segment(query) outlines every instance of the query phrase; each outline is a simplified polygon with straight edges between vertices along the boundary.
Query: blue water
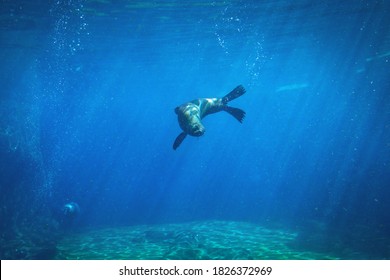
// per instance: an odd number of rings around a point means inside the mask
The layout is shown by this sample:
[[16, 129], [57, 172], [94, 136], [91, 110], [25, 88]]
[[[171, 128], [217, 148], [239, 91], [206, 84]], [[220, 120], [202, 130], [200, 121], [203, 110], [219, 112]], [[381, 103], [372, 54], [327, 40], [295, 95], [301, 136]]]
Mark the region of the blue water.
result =
[[[6, 0], [0, 4], [0, 179], [1, 259], [42, 258], [27, 252], [26, 247], [54, 247], [63, 234], [93, 228], [215, 220], [241, 221], [297, 231], [303, 240], [297, 246], [316, 250], [340, 244], [339, 258], [390, 259], [390, 88], [390, 3], [386, 1], [305, 1], [130, 1], [120, 0], [94, 1], [78, 0], [38, 1]], [[173, 141], [181, 131], [173, 108], [198, 97], [222, 97], [242, 83], [247, 93], [230, 103], [246, 111], [246, 117], [242, 125], [224, 111], [204, 118], [206, 133], [198, 138], [188, 136], [175, 152], [172, 148]], [[62, 206], [75, 201], [81, 209], [74, 218], [65, 217]]]

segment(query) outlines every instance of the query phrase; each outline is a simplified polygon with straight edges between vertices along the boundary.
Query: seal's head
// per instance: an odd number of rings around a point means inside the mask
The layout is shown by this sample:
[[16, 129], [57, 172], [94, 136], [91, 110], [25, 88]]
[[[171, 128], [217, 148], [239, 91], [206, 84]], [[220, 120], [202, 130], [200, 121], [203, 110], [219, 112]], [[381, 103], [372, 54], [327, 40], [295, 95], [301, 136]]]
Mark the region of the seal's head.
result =
[[198, 137], [203, 135], [205, 131], [205, 129], [201, 122], [200, 116], [199, 107], [190, 103], [176, 108], [175, 111], [178, 116], [178, 118], [179, 124], [183, 131], [192, 136], [196, 136]]
[[73, 217], [77, 216], [80, 211], [79, 205], [78, 204], [74, 202], [69, 202], [71, 203], [66, 203], [63, 207], [63, 214], [67, 217]]

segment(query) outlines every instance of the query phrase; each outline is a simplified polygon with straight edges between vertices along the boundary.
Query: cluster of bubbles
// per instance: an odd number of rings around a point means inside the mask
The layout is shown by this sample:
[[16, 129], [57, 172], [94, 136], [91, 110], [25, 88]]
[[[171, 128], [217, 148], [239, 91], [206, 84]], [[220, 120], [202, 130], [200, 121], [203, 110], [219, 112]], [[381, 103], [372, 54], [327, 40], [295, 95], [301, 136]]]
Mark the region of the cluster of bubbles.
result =
[[245, 62], [247, 71], [249, 74], [251, 79], [250, 79], [252, 84], [255, 84], [259, 79], [261, 70], [267, 58], [267, 56], [265, 55], [262, 43], [264, 39], [263, 36], [260, 42], [256, 42], [255, 45], [254, 52], [249, 54], [248, 57]]
[[[223, 51], [227, 58], [236, 59], [242, 61], [243, 59], [246, 73], [252, 85], [258, 81], [263, 66], [267, 58], [263, 48], [264, 37], [261, 32], [253, 21], [249, 16], [250, 8], [244, 4], [237, 8], [235, 4], [230, 4], [221, 11], [214, 24], [214, 34], [217, 42]], [[244, 46], [240, 49], [238, 46]]]
[[75, 69], [70, 62], [71, 58], [84, 49], [83, 40], [88, 34], [87, 28], [88, 26], [83, 9], [83, 0], [57, 0], [53, 5], [49, 12], [52, 20], [53, 28], [50, 40], [50, 44], [47, 45], [47, 55], [42, 62], [47, 70], [50, 77], [51, 83], [48, 87], [46, 94], [48, 96], [56, 97], [59, 94], [63, 93], [66, 82], [66, 74]]
[[53, 45], [55, 49], [65, 55], [73, 55], [77, 52], [83, 49], [81, 37], [85, 34], [87, 34], [87, 24], [83, 10], [83, 5], [81, 0], [58, 0], [55, 4], [50, 11], [50, 15], [55, 21], [54, 31], [53, 38]]
[[18, 136], [16, 131], [14, 127], [9, 124], [5, 125], [7, 126], [1, 128], [0, 133], [0, 137], [7, 139], [8, 145], [8, 150], [12, 152], [16, 152], [19, 148], [20, 144], [20, 140], [21, 140]]
[[[56, 135], [61, 129], [61, 122], [63, 113], [62, 104], [65, 92], [69, 91], [70, 86], [68, 74], [74, 70], [72, 65], [74, 56], [78, 55], [83, 49], [83, 38], [88, 35], [87, 30], [88, 25], [83, 10], [83, 0], [58, 0], [53, 3], [49, 13], [52, 25], [52, 31], [45, 49], [45, 54], [35, 62], [40, 68], [36, 71], [42, 75], [40, 80], [39, 91], [33, 103], [34, 113], [30, 116], [35, 118], [30, 123], [30, 127], [37, 126], [35, 133], [31, 139], [30, 144], [34, 144], [35, 150], [30, 153], [36, 154], [38, 164], [42, 173], [42, 183], [36, 191], [36, 195], [41, 199], [50, 196], [55, 182], [56, 173], [61, 160], [61, 150], [60, 145], [52, 152], [49, 158], [43, 156], [39, 141], [41, 121], [34, 116], [55, 112], [58, 117], [50, 120], [51, 130], [51, 135]], [[60, 137], [55, 137], [55, 139], [60, 139]]]

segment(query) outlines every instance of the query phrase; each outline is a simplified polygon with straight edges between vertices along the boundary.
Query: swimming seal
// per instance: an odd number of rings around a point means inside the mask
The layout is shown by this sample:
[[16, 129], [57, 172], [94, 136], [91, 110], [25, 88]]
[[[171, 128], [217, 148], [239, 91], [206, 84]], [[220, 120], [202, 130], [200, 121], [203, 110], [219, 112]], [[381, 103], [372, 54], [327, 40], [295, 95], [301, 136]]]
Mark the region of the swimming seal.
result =
[[175, 108], [175, 112], [178, 116], [179, 127], [184, 131], [178, 135], [173, 144], [173, 149], [176, 150], [187, 136], [188, 135], [199, 137], [203, 135], [205, 131], [205, 129], [201, 121], [205, 116], [222, 111], [229, 113], [241, 123], [245, 116], [245, 112], [240, 109], [228, 106], [227, 103], [241, 96], [246, 92], [243, 86], [239, 85], [222, 98], [200, 98], [183, 104]]

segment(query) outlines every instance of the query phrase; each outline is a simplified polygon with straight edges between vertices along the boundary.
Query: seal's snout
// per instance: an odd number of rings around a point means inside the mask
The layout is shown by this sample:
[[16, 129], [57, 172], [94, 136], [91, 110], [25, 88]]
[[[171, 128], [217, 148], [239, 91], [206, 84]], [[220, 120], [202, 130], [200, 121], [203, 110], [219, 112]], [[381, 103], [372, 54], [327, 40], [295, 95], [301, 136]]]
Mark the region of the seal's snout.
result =
[[192, 126], [191, 133], [192, 131], [191, 135], [195, 136], [199, 136], [198, 137], [203, 135], [205, 131], [205, 129], [202, 124], [197, 123], [197, 124]]
[[202, 136], [204, 134], [205, 130], [201, 128], [200, 128], [196, 130], [195, 129], [194, 134], [196, 136]]

